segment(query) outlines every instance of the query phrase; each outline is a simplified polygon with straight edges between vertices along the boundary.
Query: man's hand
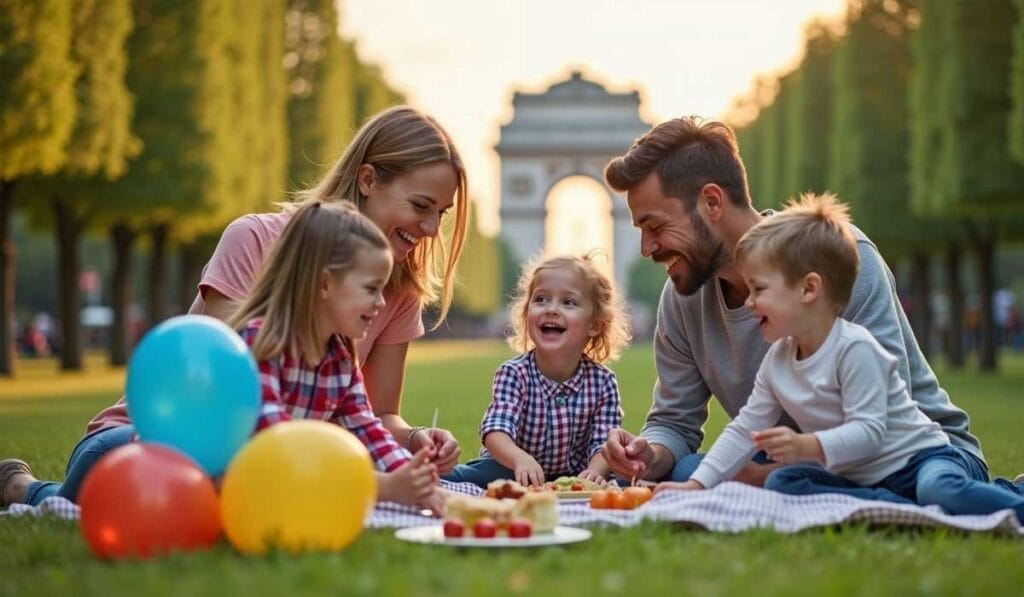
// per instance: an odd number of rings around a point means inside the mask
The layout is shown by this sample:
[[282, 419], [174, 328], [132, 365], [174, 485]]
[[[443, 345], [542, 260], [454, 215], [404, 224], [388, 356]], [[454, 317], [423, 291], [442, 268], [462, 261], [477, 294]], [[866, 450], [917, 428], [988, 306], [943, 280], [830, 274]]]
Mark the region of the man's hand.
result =
[[516, 457], [513, 468], [515, 480], [522, 485], [527, 486], [540, 486], [544, 484], [545, 478], [544, 472], [542, 468], [532, 456], [524, 452]]
[[411, 448], [414, 452], [424, 448], [430, 448], [433, 463], [441, 475], [448, 473], [458, 462], [460, 454], [460, 448], [458, 442], [452, 433], [447, 430], [438, 428], [426, 428], [413, 436]]
[[783, 464], [809, 461], [824, 462], [824, 455], [820, 443], [814, 434], [798, 433], [788, 427], [780, 426], [753, 433], [752, 437], [757, 448], [765, 452], [770, 459]]
[[654, 492], [656, 494], [662, 491], [669, 490], [688, 490], [686, 491], [702, 490], [706, 488], [699, 482], [691, 479], [685, 482], [661, 482], [655, 487]]
[[604, 458], [613, 472], [620, 477], [626, 479], [631, 479], [635, 477], [643, 477], [655, 457], [654, 450], [645, 438], [635, 436], [623, 429], [619, 428], [610, 431], [602, 452]]

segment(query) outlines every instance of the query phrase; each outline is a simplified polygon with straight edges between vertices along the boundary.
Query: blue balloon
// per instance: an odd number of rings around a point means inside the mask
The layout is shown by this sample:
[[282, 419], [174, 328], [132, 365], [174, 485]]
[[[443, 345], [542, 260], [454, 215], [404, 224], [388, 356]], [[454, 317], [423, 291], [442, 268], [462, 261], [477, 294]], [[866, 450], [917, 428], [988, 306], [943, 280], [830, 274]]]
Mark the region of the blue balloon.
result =
[[142, 440], [168, 445], [192, 457], [212, 476], [223, 473], [234, 454], [254, 432], [260, 410], [261, 396], [257, 366], [247, 346], [233, 330], [217, 319], [199, 314], [173, 317], [153, 328], [140, 342], [129, 363], [126, 394], [129, 414]]

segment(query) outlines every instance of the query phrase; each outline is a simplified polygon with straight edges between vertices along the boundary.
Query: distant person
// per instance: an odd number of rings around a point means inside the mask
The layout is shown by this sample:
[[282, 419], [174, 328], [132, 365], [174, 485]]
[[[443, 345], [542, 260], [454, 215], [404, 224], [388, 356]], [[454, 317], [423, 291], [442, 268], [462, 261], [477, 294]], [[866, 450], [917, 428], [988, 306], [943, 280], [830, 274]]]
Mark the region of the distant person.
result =
[[[831, 195], [817, 196], [808, 194], [778, 214], [750, 228], [739, 241], [732, 257], [750, 292], [745, 303], [759, 323], [760, 334], [771, 345], [757, 373], [752, 395], [719, 437], [688, 481], [661, 483], [657, 489], [706, 489], [732, 478], [758, 450], [783, 466], [768, 475], [764, 488], [792, 495], [838, 493], [866, 499], [925, 505], [938, 505], [951, 514], [987, 514], [1010, 508], [1024, 524], [1024, 494], [972, 478], [975, 465], [965, 451], [954, 448], [940, 426], [918, 410], [898, 372], [898, 363], [864, 327], [837, 317], [849, 299], [858, 270], [858, 252], [845, 207]], [[776, 424], [784, 411], [794, 419], [801, 432]]]
[[479, 458], [458, 466], [444, 479], [454, 482], [472, 482], [483, 488], [496, 479], [513, 479], [524, 485], [538, 485], [560, 476], [576, 476], [602, 484], [611, 472], [601, 453], [609, 430], [621, 425], [623, 415], [616, 375], [603, 364], [615, 359], [630, 339], [624, 304], [609, 278], [599, 271], [589, 257], [562, 256], [546, 259], [526, 268], [519, 281], [515, 299], [509, 310], [512, 331], [508, 341], [513, 348], [525, 352], [501, 365], [495, 375], [492, 400], [479, 427], [483, 447]]
[[951, 302], [947, 293], [941, 290], [932, 294], [930, 303], [932, 314], [933, 327], [932, 334], [932, 344], [944, 352], [950, 351], [950, 335], [952, 328], [952, 311]]
[[[658, 125], [607, 166], [606, 179], [612, 188], [625, 192], [634, 223], [641, 231], [641, 253], [664, 266], [668, 277], [659, 305], [654, 344], [657, 379], [654, 385], [654, 401], [639, 437], [621, 428], [611, 431], [604, 453], [614, 473], [629, 478], [634, 475], [650, 480], [687, 480], [699, 464], [709, 401], [713, 394], [729, 417], [735, 417], [752, 393], [756, 372], [769, 347], [758, 330], [762, 321], [743, 306], [750, 294], [732, 258], [738, 239], [754, 225], [773, 215], [753, 209], [743, 165], [732, 129], [722, 123], [685, 116]], [[864, 326], [897, 362], [898, 375], [907, 384], [912, 398], [927, 417], [939, 424], [957, 450], [962, 450], [973, 480], [988, 481], [988, 472], [977, 438], [969, 432], [969, 415], [952, 403], [923, 356], [898, 300], [893, 277], [871, 240], [854, 227], [860, 266], [849, 301], [839, 317]], [[738, 473], [738, 480], [761, 486], [766, 475], [779, 466], [760, 453]], [[798, 428], [790, 417], [782, 417], [778, 424]]]
[[1016, 302], [1015, 296], [1012, 290], [1008, 288], [1000, 288], [993, 293], [993, 317], [994, 323], [997, 329], [997, 340], [1000, 346], [1005, 346], [1011, 344], [1010, 324], [1011, 312], [1015, 306]]

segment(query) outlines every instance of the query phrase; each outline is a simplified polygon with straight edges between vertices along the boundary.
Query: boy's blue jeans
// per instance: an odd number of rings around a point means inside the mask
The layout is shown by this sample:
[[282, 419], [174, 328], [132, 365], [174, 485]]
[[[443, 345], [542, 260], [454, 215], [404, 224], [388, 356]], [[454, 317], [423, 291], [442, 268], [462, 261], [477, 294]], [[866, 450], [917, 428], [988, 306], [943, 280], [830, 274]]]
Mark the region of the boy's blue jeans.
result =
[[962, 449], [947, 445], [922, 450], [910, 459], [906, 466], [871, 487], [860, 486], [815, 464], [799, 464], [782, 467], [768, 474], [764, 488], [791, 495], [806, 495], [826, 493], [839, 493], [860, 498], [908, 504], [938, 505], [951, 514], [987, 514], [1008, 508], [1014, 511], [1019, 521], [1024, 522], [1024, 498], [1019, 487], [1002, 478], [989, 484], [987, 472], [978, 460]]
[[[670, 475], [664, 480], [669, 481], [687, 481], [696, 470], [706, 454], [704, 453], [693, 453], [683, 457], [677, 461]], [[759, 451], [752, 457], [751, 461], [760, 464], [770, 464], [774, 462], [768, 458], [765, 452]]]
[[135, 433], [134, 425], [122, 426], [104, 429], [84, 437], [78, 442], [69, 459], [63, 483], [51, 481], [37, 481], [30, 484], [26, 494], [26, 504], [36, 506], [44, 499], [55, 495], [63, 497], [76, 503], [81, 483], [92, 466], [106, 453], [130, 442]]

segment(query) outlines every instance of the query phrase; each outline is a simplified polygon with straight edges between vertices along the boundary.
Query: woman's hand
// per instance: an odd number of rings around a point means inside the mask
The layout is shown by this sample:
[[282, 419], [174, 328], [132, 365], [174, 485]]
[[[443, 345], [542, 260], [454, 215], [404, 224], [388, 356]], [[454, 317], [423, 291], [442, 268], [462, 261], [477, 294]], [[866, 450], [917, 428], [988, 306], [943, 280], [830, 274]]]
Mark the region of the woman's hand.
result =
[[460, 454], [460, 447], [454, 435], [447, 430], [438, 428], [426, 428], [414, 434], [410, 443], [410, 449], [417, 452], [425, 448], [430, 450], [433, 463], [439, 474], [443, 475], [451, 471], [458, 462]]

